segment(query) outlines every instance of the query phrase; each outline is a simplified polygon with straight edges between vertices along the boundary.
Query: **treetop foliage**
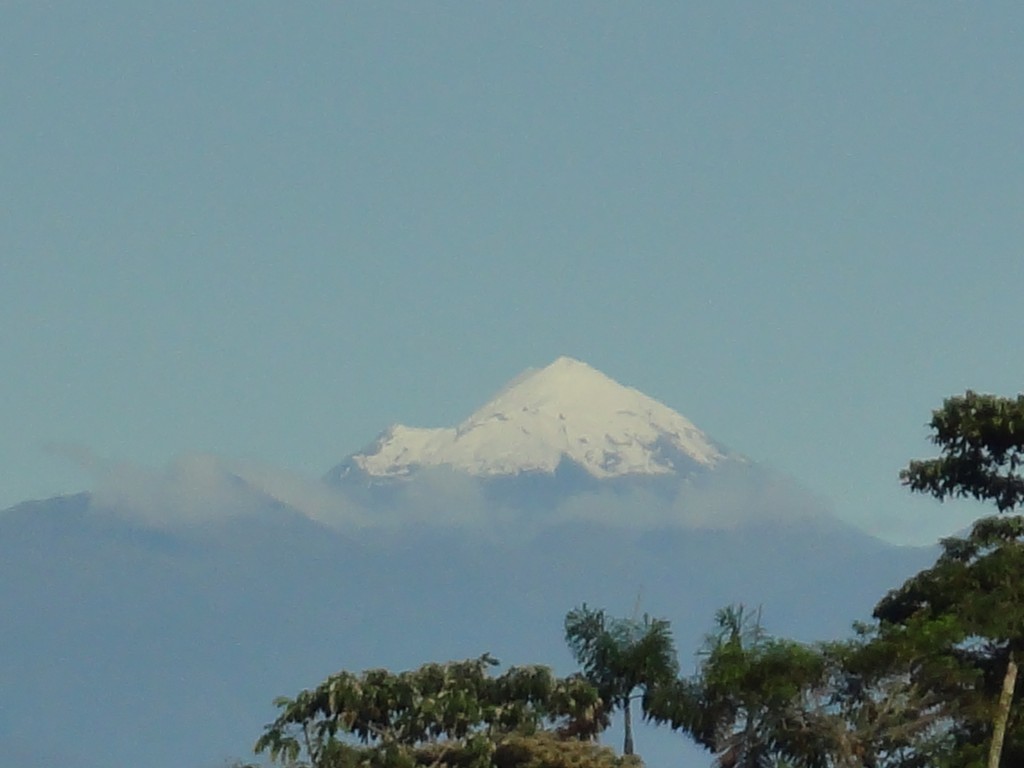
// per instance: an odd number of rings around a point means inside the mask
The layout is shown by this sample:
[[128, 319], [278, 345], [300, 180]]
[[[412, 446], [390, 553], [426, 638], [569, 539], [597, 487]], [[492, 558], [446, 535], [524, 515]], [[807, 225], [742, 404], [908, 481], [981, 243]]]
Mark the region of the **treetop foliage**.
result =
[[396, 673], [377, 668], [357, 674], [343, 671], [329, 677], [314, 689], [303, 691], [293, 699], [282, 697], [274, 701], [280, 712], [276, 720], [268, 725], [255, 747], [256, 753], [267, 753], [274, 760], [293, 762], [305, 754], [313, 766], [377, 764], [398, 766], [404, 759], [415, 765], [429, 753], [443, 750], [426, 764], [447, 765], [458, 756], [458, 764], [489, 766], [498, 735], [534, 732], [547, 723], [565, 738], [590, 738], [607, 723], [603, 705], [595, 688], [579, 675], [559, 679], [545, 666], [512, 667], [497, 677], [488, 673], [498, 662], [486, 654], [476, 659], [442, 664], [433, 662], [414, 670]]
[[640, 620], [608, 617], [603, 610], [590, 609], [585, 603], [567, 614], [565, 621], [565, 637], [573, 656], [581, 666], [585, 677], [595, 685], [604, 700], [622, 707], [635, 689], [673, 678], [679, 670], [669, 621], [644, 615]]
[[678, 672], [678, 663], [670, 623], [663, 619], [654, 619], [645, 614], [641, 620], [608, 617], [603, 610], [590, 609], [585, 603], [568, 613], [565, 619], [565, 640], [587, 679], [595, 686], [602, 700], [612, 708], [621, 709], [624, 716], [624, 754], [632, 756], [634, 747], [631, 706], [634, 691], [640, 689], [645, 696], [655, 687], [670, 682]]
[[[934, 690], [941, 690], [952, 704], [950, 733], [961, 759], [980, 761], [987, 740], [987, 768], [997, 768], [1008, 758], [1016, 766], [1024, 759], [1024, 740], [1014, 702], [1020, 657], [1024, 649], [1024, 519], [991, 517], [977, 521], [968, 537], [943, 540], [943, 552], [935, 565], [907, 581], [900, 589], [890, 592], [874, 610], [887, 637], [913, 640], [925, 659], [942, 659], [950, 676], [916, 673], [919, 680]], [[1007, 398], [968, 392], [963, 396], [948, 398], [932, 417], [933, 441], [942, 449], [938, 458], [911, 462], [900, 477], [913, 491], [926, 492], [941, 500], [953, 497], [968, 497], [993, 502], [1000, 514], [1024, 504], [1024, 480], [1018, 472], [1024, 460], [1024, 395]], [[959, 679], [959, 686], [947, 683]]]
[[911, 461], [901, 475], [902, 481], [914, 491], [928, 493], [941, 500], [956, 497], [969, 497], [995, 503], [1000, 513], [1021, 505], [1024, 500], [1024, 479], [1017, 473], [1024, 460], [1024, 394], [1013, 399], [968, 391], [964, 395], [947, 398], [941, 408], [934, 411], [930, 424], [933, 434], [930, 439], [942, 449], [938, 458]]
[[906, 659], [894, 648], [881, 644], [875, 628], [862, 626], [854, 639], [827, 643], [807, 644], [769, 635], [761, 626], [759, 613], [750, 613], [741, 605], [720, 610], [715, 618], [718, 631], [707, 636], [696, 675], [655, 690], [647, 703], [649, 718], [683, 732], [714, 755], [717, 768], [919, 768], [932, 765], [943, 737], [940, 725], [946, 712], [937, 696], [920, 691], [906, 673]]
[[645, 699], [645, 709], [650, 719], [686, 733], [698, 744], [716, 755], [716, 765], [726, 768], [756, 768], [773, 765], [776, 758], [790, 754], [809, 753], [806, 742], [798, 749], [795, 743], [811, 734], [799, 714], [804, 692], [817, 686], [824, 676], [824, 659], [816, 649], [791, 641], [773, 638], [761, 626], [759, 612], [752, 614], [742, 606], [730, 606], [716, 613], [716, 632], [708, 635], [700, 654], [701, 660], [696, 676], [653, 689]]

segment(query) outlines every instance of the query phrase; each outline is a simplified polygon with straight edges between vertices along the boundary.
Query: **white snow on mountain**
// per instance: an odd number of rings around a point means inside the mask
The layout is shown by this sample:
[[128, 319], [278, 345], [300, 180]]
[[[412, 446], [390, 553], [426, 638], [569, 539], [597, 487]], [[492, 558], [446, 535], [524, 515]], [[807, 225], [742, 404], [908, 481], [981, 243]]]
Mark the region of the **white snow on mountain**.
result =
[[422, 429], [396, 425], [387, 430], [368, 451], [351, 457], [354, 464], [367, 474], [380, 477], [403, 477], [419, 467], [445, 466], [477, 476], [513, 475], [525, 472], [553, 472], [566, 458], [597, 478], [675, 473], [675, 459], [681, 457], [710, 469], [727, 455], [688, 419], [637, 390], [620, 384], [581, 361], [563, 356], [541, 370], [529, 370], [509, 383], [500, 393], [455, 428]]

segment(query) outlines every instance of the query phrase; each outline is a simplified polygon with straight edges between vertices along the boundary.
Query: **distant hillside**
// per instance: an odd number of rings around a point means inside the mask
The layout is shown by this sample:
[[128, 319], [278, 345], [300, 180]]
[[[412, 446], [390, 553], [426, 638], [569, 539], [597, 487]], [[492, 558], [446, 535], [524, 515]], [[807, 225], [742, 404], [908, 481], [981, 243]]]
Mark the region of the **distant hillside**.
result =
[[[154, 530], [92, 506], [85, 495], [19, 506], [0, 514], [0, 613], [18, 619], [0, 624], [0, 748], [38, 748], [34, 766], [146, 765], [155, 768], [216, 765], [221, 758], [245, 756], [263, 723], [272, 718], [272, 697], [315, 684], [332, 670], [381, 666], [404, 668], [429, 660], [471, 657], [488, 650], [506, 662], [545, 662], [567, 671], [572, 667], [561, 640], [561, 620], [568, 609], [584, 601], [627, 615], [635, 606], [673, 619], [684, 661], [709, 626], [714, 609], [734, 601], [762, 604], [771, 629], [806, 637], [843, 635], [851, 619], [865, 616], [882, 592], [932, 559], [931, 552], [894, 548], [855, 533], [822, 532], [797, 525], [724, 531], [628, 532], [595, 524], [567, 523], [503, 542], [468, 531], [420, 525], [400, 530], [371, 529], [347, 534], [285, 511], [178, 529]], [[61, 723], [39, 739], [40, 723]], [[669, 754], [682, 747], [669, 738]]]
[[[12, 618], [0, 624], [0, 751], [42, 768], [215, 766], [248, 755], [279, 694], [293, 694], [339, 669], [402, 668], [489, 652], [507, 663], [547, 663], [566, 673], [573, 668], [561, 638], [564, 614], [582, 601], [624, 616], [638, 609], [673, 621], [684, 669], [719, 607], [738, 602], [762, 606], [769, 630], [805, 639], [841, 637], [889, 589], [933, 560], [934, 551], [890, 546], [834, 519], [826, 505], [795, 482], [722, 447], [675, 411], [573, 359], [561, 358], [546, 368], [522, 375], [459, 426], [432, 431], [393, 426], [370, 448], [343, 461], [320, 482], [201, 456], [180, 461], [165, 473], [113, 474], [93, 493], [25, 503], [0, 513], [0, 615]], [[653, 767], [695, 752], [673, 734], [643, 733], [638, 745]]]

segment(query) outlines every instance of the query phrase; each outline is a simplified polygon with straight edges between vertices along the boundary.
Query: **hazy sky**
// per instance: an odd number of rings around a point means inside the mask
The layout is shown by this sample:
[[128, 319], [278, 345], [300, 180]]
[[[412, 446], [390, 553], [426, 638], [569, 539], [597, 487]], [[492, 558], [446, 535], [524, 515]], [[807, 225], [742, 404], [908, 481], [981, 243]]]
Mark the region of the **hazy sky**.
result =
[[1024, 5], [1007, 3], [570, 3], [136, 3], [8, 3], [0, 25], [0, 366], [0, 506], [90, 487], [90, 476], [67, 456], [76, 453], [158, 467], [192, 452], [252, 460], [318, 476], [394, 422], [436, 427], [461, 420], [519, 371], [570, 354], [674, 407], [729, 447], [780, 468], [834, 501], [839, 515], [895, 540], [928, 540], [984, 511], [909, 497], [896, 475], [910, 457], [930, 454], [925, 423], [944, 397], [970, 388], [1013, 395], [1022, 387], [1021, 299], [1024, 294]]

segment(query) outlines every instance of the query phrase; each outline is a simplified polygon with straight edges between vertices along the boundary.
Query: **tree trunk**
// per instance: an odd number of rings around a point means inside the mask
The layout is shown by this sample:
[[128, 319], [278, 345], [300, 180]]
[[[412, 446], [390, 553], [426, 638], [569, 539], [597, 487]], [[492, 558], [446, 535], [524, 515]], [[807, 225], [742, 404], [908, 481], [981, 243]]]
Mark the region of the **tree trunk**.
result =
[[997, 711], [994, 719], [992, 740], [988, 757], [987, 768], [999, 768], [1006, 729], [1008, 722], [1018, 671], [1018, 665], [1012, 648], [1009, 655]]
[[623, 755], [634, 755], [634, 746], [631, 707], [631, 702], [628, 698], [623, 709], [624, 715], [624, 733], [625, 731]]

